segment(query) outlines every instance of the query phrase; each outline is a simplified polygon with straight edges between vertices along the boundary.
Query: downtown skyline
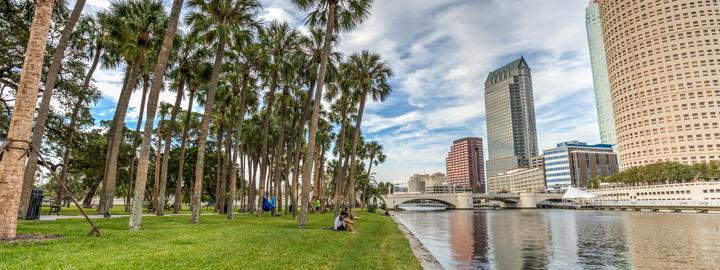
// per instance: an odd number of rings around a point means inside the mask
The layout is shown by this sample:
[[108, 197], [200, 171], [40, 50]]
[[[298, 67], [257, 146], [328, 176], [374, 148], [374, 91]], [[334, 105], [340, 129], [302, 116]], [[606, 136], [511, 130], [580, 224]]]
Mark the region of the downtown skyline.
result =
[[[531, 1], [518, 1], [511, 3], [504, 1], [419, 1], [411, 6], [392, 1], [378, 1], [372, 10], [373, 16], [356, 31], [342, 34], [339, 50], [348, 55], [359, 48], [366, 48], [386, 55], [396, 74], [391, 83], [395, 91], [384, 104], [369, 103], [363, 129], [366, 140], [377, 140], [385, 147], [388, 157], [386, 163], [377, 167], [377, 179], [381, 181], [405, 181], [408, 176], [416, 172], [444, 171], [447, 152], [455, 139], [470, 136], [487, 138], [484, 113], [483, 84], [489, 71], [524, 54], [533, 71], [539, 149], [544, 149], [566, 140], [583, 140], [591, 143], [600, 142], [592, 86], [592, 77], [584, 23], [586, 2], [551, 1], [541, 4]], [[96, 77], [97, 84], [104, 97], [92, 112], [97, 121], [110, 119], [114, 111], [122, 75], [120, 71], [100, 70]], [[288, 0], [261, 1], [265, 8], [262, 16], [267, 22], [276, 19], [298, 26], [302, 24], [303, 14], [294, 9]], [[140, 102], [140, 95], [133, 95], [126, 125], [134, 128]], [[87, 1], [90, 9], [99, 9], [107, 6], [108, 0]], [[161, 101], [171, 102], [175, 94], [165, 92], [161, 94]], [[493, 9], [492, 16], [477, 18], [474, 14]], [[511, 14], [523, 15], [512, 21], [503, 20]], [[557, 16], [543, 16], [541, 10], [553, 11]]]

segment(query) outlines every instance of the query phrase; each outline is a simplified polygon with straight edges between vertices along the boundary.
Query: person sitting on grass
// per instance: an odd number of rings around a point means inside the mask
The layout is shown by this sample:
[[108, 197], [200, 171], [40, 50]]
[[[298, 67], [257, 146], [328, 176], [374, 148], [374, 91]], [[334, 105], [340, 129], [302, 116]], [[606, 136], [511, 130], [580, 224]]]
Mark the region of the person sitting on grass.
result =
[[356, 233], [356, 232], [353, 227], [354, 222], [350, 219], [348, 214], [346, 211], [342, 211], [335, 219], [334, 230], [339, 231], [351, 231], [352, 233]]

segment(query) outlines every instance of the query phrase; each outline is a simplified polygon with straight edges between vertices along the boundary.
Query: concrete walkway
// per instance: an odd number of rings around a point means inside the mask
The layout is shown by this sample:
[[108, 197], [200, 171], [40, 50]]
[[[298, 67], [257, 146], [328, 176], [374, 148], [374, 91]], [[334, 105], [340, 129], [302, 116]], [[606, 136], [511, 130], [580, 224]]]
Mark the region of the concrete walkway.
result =
[[[39, 219], [41, 221], [52, 221], [62, 219], [73, 219], [84, 218], [84, 216], [80, 215], [75, 216], [61, 215], [58, 216], [54, 215], [41, 215]], [[101, 219], [105, 217], [102, 215], [89, 215], [87, 216], [91, 219]], [[165, 214], [164, 217], [171, 216], [188, 216], [192, 214]], [[119, 218], [130, 217], [130, 215], [126, 215], [124, 214], [122, 215], [113, 215], [109, 218]], [[145, 217], [157, 216], [155, 214], [143, 214], [144, 218]]]

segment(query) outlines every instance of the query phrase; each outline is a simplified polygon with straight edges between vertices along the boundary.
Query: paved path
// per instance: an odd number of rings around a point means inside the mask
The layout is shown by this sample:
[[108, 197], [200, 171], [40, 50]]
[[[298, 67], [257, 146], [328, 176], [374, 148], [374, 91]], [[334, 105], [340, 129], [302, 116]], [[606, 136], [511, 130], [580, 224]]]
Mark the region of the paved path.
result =
[[[52, 221], [62, 219], [73, 219], [84, 218], [84, 216], [80, 215], [74, 216], [62, 215], [58, 216], [54, 215], [41, 215], [39, 220], [42, 221]], [[89, 218], [94, 219], [101, 219], [105, 217], [102, 215], [88, 215]], [[191, 214], [167, 214], [163, 216], [188, 216]], [[111, 218], [117, 218], [130, 217], [130, 215], [112, 215]], [[154, 214], [143, 214], [143, 216], [157, 216]]]

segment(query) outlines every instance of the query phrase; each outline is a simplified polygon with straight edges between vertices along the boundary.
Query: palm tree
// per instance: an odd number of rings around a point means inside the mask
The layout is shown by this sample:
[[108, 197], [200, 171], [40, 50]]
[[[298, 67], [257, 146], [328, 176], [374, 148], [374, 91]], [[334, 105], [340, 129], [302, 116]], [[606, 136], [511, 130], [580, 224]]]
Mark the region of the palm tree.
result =
[[[386, 159], [386, 155], [383, 152], [383, 147], [379, 143], [375, 141], [371, 141], [365, 147], [367, 154], [369, 157], [368, 167], [366, 175], [369, 177], [371, 176], [371, 171], [373, 164], [377, 166], [378, 165], [384, 163]], [[361, 201], [361, 208], [365, 208], [368, 198], [367, 194], [369, 178], [368, 181], [365, 181], [363, 187], [363, 198]]]
[[331, 101], [336, 98], [336, 102], [332, 105], [331, 109], [333, 113], [330, 118], [340, 124], [340, 131], [337, 140], [336, 149], [338, 160], [338, 167], [334, 171], [335, 186], [333, 190], [335, 194], [334, 211], [336, 216], [339, 212], [340, 198], [340, 191], [343, 187], [345, 177], [346, 173], [345, 168], [346, 164], [343, 164], [345, 154], [346, 138], [348, 122], [348, 115], [355, 106], [356, 102], [351, 92], [352, 81], [345, 79], [349, 77], [345, 73], [348, 69], [346, 68], [347, 64], [343, 63], [341, 67], [338, 81], [329, 84], [326, 100]]
[[[77, 0], [75, 5], [61, 33], [60, 38], [53, 54], [51, 64], [48, 70], [44, 88], [43, 96], [38, 111], [38, 115], [35, 121], [35, 125], [32, 137], [32, 144], [35, 149], [40, 149], [50, 109], [50, 103], [60, 70], [63, 58], [65, 57], [65, 52], [74, 28], [78, 21], [86, 0]], [[25, 218], [34, 182], [34, 178], [38, 157], [36, 151], [31, 151], [29, 155], [24, 175], [22, 194], [20, 198], [20, 205], [19, 218]]]
[[[292, 0], [295, 5], [302, 10], [306, 11], [310, 11], [306, 24], [313, 26], [325, 27], [325, 33], [320, 68], [317, 79], [312, 117], [308, 137], [308, 143], [304, 162], [303, 179], [310, 179], [313, 166], [315, 143], [323, 87], [328, 64], [328, 60], [331, 49], [331, 41], [333, 35], [341, 30], [351, 30], [367, 18], [374, 0], [362, 0], [358, 1], [350, 0]], [[302, 210], [298, 225], [300, 228], [304, 228], [306, 224], [310, 185], [309, 181], [303, 181], [301, 205]]]
[[32, 126], [33, 115], [35, 108], [41, 76], [45, 49], [47, 42], [53, 8], [55, 0], [35, 0], [35, 13], [30, 30], [25, 58], [16, 96], [15, 104], [7, 135], [7, 140], [12, 147], [7, 147], [3, 153], [3, 158], [0, 164], [0, 240], [12, 239], [16, 237], [17, 216], [22, 188], [22, 183], [26, 160], [24, 156], [29, 147], [22, 143], [29, 138]]
[[350, 193], [350, 210], [352, 214], [356, 202], [355, 189], [355, 177], [354, 179], [358, 142], [360, 137], [361, 125], [367, 94], [371, 95], [373, 101], [383, 101], [392, 91], [388, 83], [389, 78], [392, 76], [392, 70], [386, 63], [382, 61], [379, 54], [371, 53], [364, 49], [360, 54], [353, 54], [350, 58], [348, 64], [348, 74], [354, 85], [359, 91], [360, 102], [356, 122], [350, 159], [349, 183]]
[[191, 223], [195, 224], [199, 222], [202, 181], [204, 174], [204, 166], [205, 150], [210, 117], [212, 110], [226, 44], [232, 36], [248, 32], [250, 28], [256, 26], [255, 16], [260, 4], [255, 0], [213, 0], [209, 1], [197, 0], [192, 0], [188, 3], [194, 10], [188, 14], [186, 21], [192, 28], [192, 34], [209, 43], [215, 44], [217, 49], [212, 71], [199, 138], [197, 145], [198, 152], [196, 161], [195, 178], [192, 201], [192, 216]]
[[[196, 92], [200, 86], [208, 82], [212, 71], [211, 65], [207, 62], [207, 51], [205, 47], [201, 53], [198, 53], [194, 59], [190, 62], [195, 68], [190, 70], [187, 77], [188, 82], [188, 98], [189, 100], [183, 127], [181, 138], [181, 150], [178, 163], [178, 175], [176, 181], [175, 200], [174, 213], [178, 213], [181, 209], [182, 197], [182, 193], [185, 157], [187, 149], [187, 140], [190, 127], [189, 123], [191, 119], [193, 103], [196, 96]], [[182, 43], [188, 46], [199, 47], [200, 45], [193, 39], [189, 39], [189, 38]]]
[[[95, 70], [99, 62], [103, 46], [103, 40], [107, 32], [94, 16], [83, 16], [79, 23], [78, 28], [74, 33], [73, 42], [72, 46], [73, 50], [82, 51], [89, 55], [93, 55], [93, 59], [77, 98], [72, 110], [70, 124], [66, 136], [65, 144], [66, 148], [63, 158], [62, 173], [61, 171], [60, 181], [65, 183], [68, 172], [69, 158], [72, 147], [75, 130], [79, 114], [83, 103], [92, 100], [96, 95], [96, 91], [90, 92], [89, 89], [91, 80]], [[58, 184], [56, 202], [62, 201], [62, 187]], [[101, 13], [95, 15], [98, 16], [107, 16]]]
[[[121, 94], [112, 129], [112, 136], [109, 151], [103, 193], [102, 213], [109, 218], [116, 187], [118, 155], [124, 129], [124, 120], [132, 91], [138, 80], [138, 75], [141, 66], [145, 65], [147, 51], [157, 39], [157, 33], [161, 32], [167, 18], [161, 1], [143, 0], [133, 0], [126, 2], [112, 2], [110, 23], [113, 27], [113, 35], [116, 42], [122, 49], [126, 61], [131, 59], [132, 65], [128, 74], [126, 87]], [[138, 173], [143, 168], [138, 164]], [[144, 180], [136, 177], [138, 181]], [[142, 197], [139, 202], [142, 204]]]

